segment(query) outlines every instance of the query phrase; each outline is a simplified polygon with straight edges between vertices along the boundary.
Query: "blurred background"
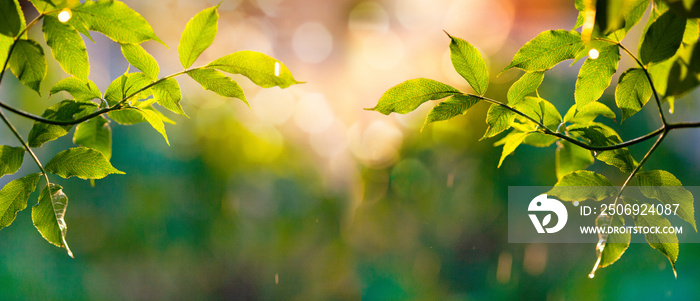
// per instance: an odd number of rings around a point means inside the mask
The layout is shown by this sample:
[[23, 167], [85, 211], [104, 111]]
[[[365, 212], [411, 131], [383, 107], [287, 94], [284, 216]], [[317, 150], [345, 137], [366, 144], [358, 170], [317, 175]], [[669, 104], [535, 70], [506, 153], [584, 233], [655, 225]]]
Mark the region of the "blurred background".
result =
[[[571, 29], [577, 14], [572, 1], [520, 0], [332, 0], [225, 0], [221, 2], [218, 37], [195, 66], [241, 49], [263, 52], [281, 60], [304, 85], [261, 90], [245, 78], [233, 76], [245, 90], [251, 109], [237, 99], [226, 99], [204, 90], [188, 77], [178, 78], [185, 95], [181, 105], [191, 118], [169, 115], [178, 125], [167, 125], [171, 147], [147, 124], [113, 127], [113, 166], [127, 173], [96, 181], [94, 188], [86, 180], [53, 178], [71, 199], [67, 212], [68, 240], [76, 259], [44, 241], [31, 224], [30, 209], [22, 211], [11, 226], [0, 231], [0, 299], [5, 300], [433, 300], [464, 300], [695, 299], [699, 292], [700, 245], [681, 244], [677, 280], [666, 258], [645, 244], [633, 244], [619, 262], [587, 279], [596, 258], [594, 244], [508, 244], [507, 239], [507, 186], [549, 186], [555, 184], [554, 146], [542, 149], [523, 145], [497, 169], [501, 148], [492, 146], [497, 139], [478, 141], [485, 130], [486, 103], [477, 104], [466, 115], [419, 130], [432, 104], [425, 104], [412, 114], [387, 116], [362, 109], [374, 106], [384, 91], [405, 80], [420, 77], [434, 78], [469, 92], [471, 87], [451, 68], [446, 31], [475, 45], [485, 57], [492, 77], [487, 97], [504, 100], [509, 85], [522, 74], [514, 69], [496, 77], [522, 44], [547, 29]], [[147, 19], [169, 48], [151, 41], [142, 45], [159, 60], [162, 76], [181, 70], [176, 47], [187, 20], [199, 11], [220, 1], [165, 0], [161, 1], [124, 1]], [[684, 129], [671, 135], [649, 161], [649, 169], [666, 168], [688, 186], [700, 186], [700, 132]], [[55, 61], [49, 57], [49, 74], [41, 96], [23, 87], [10, 74], [2, 81], [1, 99], [36, 114], [69, 95], [47, 96], [51, 86], [65, 75]], [[90, 78], [103, 90], [128, 68], [117, 44], [94, 32], [95, 43], [86, 40], [92, 66]], [[566, 62], [547, 73], [539, 94], [565, 112], [571, 105], [579, 62], [571, 69]], [[616, 128], [623, 138], [633, 138], [658, 128], [658, 114], [647, 108]], [[698, 93], [678, 100], [672, 120], [697, 120]], [[72, 144], [70, 134], [37, 150], [44, 162]], [[627, 175], [598, 162], [591, 169], [602, 172], [619, 186]], [[33, 122], [11, 115], [12, 120], [26, 136]], [[17, 146], [9, 131], [1, 127], [0, 143]], [[38, 171], [27, 156], [18, 176]], [[645, 143], [631, 149], [638, 161], [651, 144]], [[636, 29], [624, 43], [635, 50], [640, 29]], [[618, 113], [610, 88], [601, 100]], [[37, 14], [27, 1], [20, 0], [29, 19]], [[634, 63], [623, 55], [620, 71]], [[38, 26], [29, 35], [43, 42]], [[29, 205], [36, 203], [37, 191], [30, 197]], [[2, 186], [15, 176], [0, 179]]]

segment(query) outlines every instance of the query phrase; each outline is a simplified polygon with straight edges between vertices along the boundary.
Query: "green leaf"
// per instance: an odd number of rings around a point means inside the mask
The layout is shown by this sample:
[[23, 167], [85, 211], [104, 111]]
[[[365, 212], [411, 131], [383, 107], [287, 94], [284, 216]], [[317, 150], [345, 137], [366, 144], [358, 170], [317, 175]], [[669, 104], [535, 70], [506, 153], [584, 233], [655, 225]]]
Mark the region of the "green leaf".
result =
[[575, 123], [580, 124], [587, 124], [593, 121], [596, 117], [601, 116], [612, 119], [617, 118], [614, 112], [604, 104], [597, 102], [593, 102], [579, 109], [577, 105], [575, 104], [571, 107], [564, 117], [563, 122]]
[[547, 127], [556, 129], [558, 127], [562, 120], [561, 116], [556, 107], [549, 102], [541, 98], [533, 97], [525, 97], [523, 101], [519, 102], [515, 107], [522, 112], [543, 124]]
[[225, 97], [234, 97], [239, 99], [248, 104], [242, 89], [236, 82], [219, 71], [212, 69], [195, 69], [187, 71], [187, 74], [193, 79], [201, 85], [203, 89], [209, 90]]
[[[622, 142], [619, 136], [614, 130], [607, 126], [602, 124], [593, 122], [588, 125], [573, 125], [568, 127], [568, 131], [573, 135], [585, 138], [589, 140], [591, 145], [596, 146], [606, 146], [618, 144]], [[637, 164], [627, 148], [622, 148], [613, 150], [599, 152], [595, 158], [609, 165], [617, 167], [623, 172], [627, 173], [632, 171], [636, 166]]]
[[541, 33], [536, 37], [525, 44], [515, 55], [512, 61], [502, 72], [513, 68], [518, 68], [528, 72], [545, 71], [553, 67], [562, 61], [575, 58], [577, 54], [584, 46], [581, 36], [578, 32], [562, 30], [549, 30]]
[[21, 31], [25, 21], [24, 20], [20, 5], [17, 0], [4, 0], [0, 2], [0, 15], [2, 15], [2, 18], [0, 18], [0, 34], [10, 37], [16, 37]]
[[67, 4], [65, 0], [31, 0], [30, 2], [32, 3], [37, 10], [39, 12], [43, 14], [48, 13], [46, 12], [52, 11], [63, 8], [67, 6]]
[[[92, 113], [98, 106], [94, 103], [87, 101], [69, 100], [65, 100], [46, 109], [42, 117], [53, 120], [62, 121], [72, 121]], [[28, 136], [28, 145], [33, 148], [40, 147], [43, 143], [54, 140], [67, 134], [71, 129], [73, 125], [67, 125], [63, 126], [57, 125], [52, 125], [40, 122], [35, 122]]]
[[121, 49], [122, 53], [127, 61], [133, 66], [137, 68], [147, 75], [150, 79], [154, 81], [158, 79], [159, 73], [159, 66], [157, 62], [154, 57], [147, 52], [142, 46], [135, 44], [127, 44], [121, 43]]
[[111, 128], [108, 120], [101, 116], [98, 116], [82, 123], [77, 126], [73, 138], [73, 143], [86, 147], [94, 149], [102, 153], [108, 161], [111, 157], [112, 151], [112, 137]]
[[[692, 44], [697, 42], [698, 38], [700, 35], [700, 24], [698, 19], [687, 19], [686, 27], [685, 30], [682, 42], [684, 44]], [[700, 4], [698, 7], [700, 8]]]
[[451, 58], [452, 63], [456, 71], [467, 81], [477, 94], [484, 95], [488, 87], [489, 81], [488, 71], [485, 63], [480, 53], [474, 46], [462, 39], [454, 37], [448, 34], [451, 40], [450, 46]]
[[667, 171], [663, 170], [655, 170], [653, 171], [639, 172], [637, 176], [639, 183], [641, 192], [647, 197], [659, 200], [662, 204], [679, 205], [676, 214], [681, 218], [689, 223], [697, 230], [694, 214], [694, 199], [692, 194], [682, 186], [681, 182], [673, 175]]
[[486, 132], [481, 139], [493, 137], [506, 130], [510, 128], [514, 121], [516, 114], [513, 112], [499, 105], [494, 104], [490, 106], [490, 107], [487, 113], [486, 122], [488, 125]]
[[668, 84], [670, 71], [672, 67], [675, 62], [675, 60], [670, 59], [659, 63], [651, 64], [648, 68], [648, 72], [649, 72], [657, 92], [661, 96], [668, 96], [666, 92]]
[[125, 174], [114, 168], [103, 154], [97, 150], [85, 147], [74, 147], [60, 152], [53, 157], [46, 165], [46, 171], [64, 178], [68, 178], [75, 176], [81, 179], [101, 179], [110, 174]]
[[677, 57], [672, 64], [668, 74], [668, 83], [665, 95], [668, 97], [680, 97], [693, 90], [700, 84], [700, 47], [697, 42], [692, 44], [686, 45], [679, 50]]
[[217, 33], [218, 27], [218, 5], [207, 9], [196, 14], [193, 18], [189, 20], [182, 34], [178, 48], [179, 58], [182, 65], [185, 69], [189, 68], [201, 54], [205, 50], [211, 45]]
[[[151, 80], [146, 74], [139, 72], [135, 73], [131, 73], [125, 74], [114, 80], [106, 89], [104, 97], [110, 105], [114, 105], [130, 96], [131, 96], [130, 100], [139, 100], [148, 98], [151, 94], [151, 90], [148, 89], [141, 91], [141, 89], [151, 84]], [[132, 96], [135, 93], [137, 94]]]
[[62, 190], [61, 186], [56, 184], [50, 183], [42, 192], [39, 197], [39, 202], [32, 207], [32, 216], [33, 224], [44, 238], [49, 242], [59, 247], [65, 248], [69, 256], [74, 257], [66, 241], [67, 226], [64, 218], [68, 203], [68, 198]]
[[264, 88], [268, 88], [278, 86], [285, 89], [291, 85], [302, 83], [295, 80], [290, 72], [284, 64], [273, 58], [262, 53], [251, 51], [239, 51], [220, 58], [208, 64], [206, 67], [213, 68], [234, 74], [240, 74], [248, 78], [257, 85]]
[[151, 108], [144, 108], [126, 107], [128, 108], [111, 112], [107, 115], [119, 124], [128, 125], [139, 123], [144, 121], [148, 122], [151, 126], [163, 136], [169, 146], [169, 142], [164, 125], [163, 120], [157, 112]]
[[152, 28], [144, 18], [121, 1], [100, 0], [98, 1], [87, 1], [81, 5], [73, 8], [73, 18], [79, 18], [86, 25], [89, 30], [96, 31], [102, 33], [114, 41], [119, 43], [138, 44], [150, 40], [154, 40], [162, 44], [164, 43], [155, 35]]
[[151, 87], [154, 98], [158, 104], [171, 111], [178, 114], [182, 115], [187, 116], [183, 110], [180, 104], [182, 97], [180, 86], [178, 82], [173, 78], [167, 78]]
[[18, 171], [22, 164], [24, 156], [25, 149], [22, 147], [12, 147], [4, 145], [0, 145], [0, 177], [7, 175], [13, 174]]
[[651, 97], [653, 93], [651, 86], [643, 70], [639, 68], [631, 68], [626, 71], [620, 76], [618, 84], [615, 91], [615, 98], [617, 105], [622, 110], [622, 123], [626, 119], [637, 113], [647, 102]]
[[506, 157], [515, 151], [515, 150], [524, 140], [530, 133], [524, 133], [520, 132], [522, 133], [517, 133], [507, 136], [498, 165], [498, 169]]
[[[601, 260], [598, 267], [603, 268], [609, 266], [616, 262], [623, 254], [629, 246], [631, 239], [631, 235], [630, 231], [623, 233], [616, 233], [608, 234], [607, 241], [603, 250]], [[596, 226], [601, 227], [605, 227], [610, 226], [619, 228], [624, 227], [625, 223], [623, 217], [620, 215], [611, 216], [604, 215], [609, 219], [611, 219], [611, 223], [599, 222], [602, 220], [603, 214], [596, 219]]]
[[84, 81], [88, 81], [89, 72], [90, 68], [87, 51], [83, 40], [79, 33], [69, 25], [61, 22], [54, 15], [45, 15], [42, 28], [48, 46], [51, 48], [53, 57], [58, 61], [64, 71]]
[[[678, 257], [679, 250], [677, 234], [661, 233], [648, 233], [644, 235], [646, 240], [652, 248], [656, 249], [667, 257], [671, 263], [675, 276], [676, 274], [675, 263]], [[653, 214], [649, 214], [645, 215], [637, 215], [633, 217], [636, 227], [672, 227], [671, 223], [666, 218], [661, 215]], [[654, 206], [651, 203], [643, 201], [637, 201], [628, 197], [622, 197], [622, 198], [626, 204], [631, 204], [644, 203]]]
[[34, 191], [41, 175], [40, 173], [34, 173], [18, 179], [13, 180], [6, 184], [0, 191], [0, 229], [7, 227], [14, 221], [18, 212], [26, 208], [29, 195]]
[[650, 25], [645, 33], [640, 45], [639, 56], [643, 64], [655, 63], [663, 61], [673, 56], [681, 45], [686, 24], [686, 19], [675, 14], [669, 11], [659, 17]]
[[39, 44], [32, 40], [26, 40], [22, 39], [16, 41], [15, 47], [11, 56], [9, 64], [12, 72], [19, 80], [23, 84], [40, 94], [40, 87], [41, 81], [45, 78], [47, 71], [47, 66], [43, 50]]
[[401, 114], [405, 114], [414, 110], [423, 103], [430, 100], [436, 100], [461, 93], [456, 89], [448, 85], [431, 79], [420, 78], [406, 81], [387, 90], [379, 100], [376, 106], [368, 110], [378, 111], [383, 114], [387, 115], [393, 112]]
[[525, 73], [522, 77], [512, 84], [508, 91], [507, 96], [508, 104], [512, 106], [517, 104], [521, 101], [527, 96], [535, 92], [542, 82], [544, 78], [544, 72], [529, 72]]
[[448, 120], [456, 116], [465, 114], [467, 110], [479, 101], [479, 98], [469, 95], [456, 94], [451, 96], [431, 109], [427, 116], [421, 131], [429, 124], [434, 122]]
[[78, 101], [86, 101], [101, 98], [102, 94], [96, 84], [90, 80], [84, 81], [80, 79], [73, 77], [68, 77], [61, 80], [54, 85], [50, 90], [50, 94], [54, 94], [62, 91], [66, 91]]
[[629, 31], [639, 22], [646, 11], [649, 5], [649, 0], [633, 0], [633, 2], [629, 1], [621, 1], [611, 0], [614, 2], [624, 2], [627, 7], [627, 13], [624, 17], [624, 27], [620, 29], [613, 32], [609, 37], [616, 41], [622, 41]]
[[567, 141], [561, 141], [558, 146], [555, 155], [555, 169], [558, 180], [561, 180], [563, 176], [572, 172], [585, 169], [589, 166], [594, 163], [594, 158], [590, 151]]
[[595, 101], [601, 97], [604, 91], [610, 84], [613, 76], [617, 69], [620, 58], [619, 50], [617, 45], [611, 45], [599, 50], [599, 57], [596, 59], [587, 58], [581, 68], [577, 80], [574, 94], [576, 104], [581, 107]]
[[616, 188], [612, 186], [612, 183], [604, 176], [594, 172], [586, 170], [578, 170], [564, 175], [555, 185], [551, 190], [545, 194], [554, 196], [563, 201], [583, 201], [589, 199], [600, 201], [606, 198], [614, 196], [617, 192]]
[[14, 39], [10, 37], [3, 35], [0, 34], [0, 63], [4, 63], [6, 61], [7, 57], [10, 47], [14, 41]]

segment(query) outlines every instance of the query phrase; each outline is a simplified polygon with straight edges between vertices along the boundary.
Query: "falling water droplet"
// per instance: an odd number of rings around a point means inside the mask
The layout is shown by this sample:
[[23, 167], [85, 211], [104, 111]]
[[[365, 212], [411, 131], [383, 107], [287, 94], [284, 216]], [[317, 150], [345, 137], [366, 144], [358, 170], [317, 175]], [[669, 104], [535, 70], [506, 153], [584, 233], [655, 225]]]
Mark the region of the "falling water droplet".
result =
[[275, 76], [279, 77], [280, 76], [280, 72], [281, 66], [279, 62], [275, 62], [274, 68], [274, 72]]
[[595, 277], [595, 276], [594, 272], [592, 272], [587, 276], [591, 279]]
[[597, 151], [593, 151], [593, 156], [596, 157], [597, 157], [598, 153]]

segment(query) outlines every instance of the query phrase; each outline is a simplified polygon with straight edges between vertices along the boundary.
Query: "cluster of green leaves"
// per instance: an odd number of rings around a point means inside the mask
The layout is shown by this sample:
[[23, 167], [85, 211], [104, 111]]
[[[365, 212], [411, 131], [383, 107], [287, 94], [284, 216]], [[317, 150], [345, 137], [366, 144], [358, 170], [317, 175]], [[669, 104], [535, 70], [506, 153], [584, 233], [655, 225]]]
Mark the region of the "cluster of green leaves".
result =
[[[3, 74], [7, 66], [22, 84], [38, 93], [47, 72], [45, 53], [39, 43], [27, 37], [26, 31], [43, 18], [42, 32], [53, 57], [70, 77], [60, 80], [50, 90], [51, 95], [63, 91], [74, 97], [48, 107], [41, 116], [36, 116], [0, 103], [3, 108], [35, 121], [26, 142], [2, 113], [2, 119], [17, 137], [23, 147], [0, 146], [0, 176], [14, 174], [22, 165], [25, 151], [30, 153], [41, 171], [10, 181], [0, 192], [0, 229], [10, 225], [20, 210], [26, 209], [29, 196], [36, 188], [42, 175], [47, 182], [31, 212], [34, 225], [46, 240], [71, 252], [66, 242], [67, 227], [64, 218], [69, 199], [60, 186], [49, 181], [48, 173], [64, 178], [76, 177], [92, 181], [113, 174], [124, 174], [111, 165], [112, 145], [111, 121], [124, 126], [145, 122], [149, 124], [168, 141], [164, 123], [175, 123], [158, 109], [155, 104], [176, 114], [186, 116], [180, 104], [182, 96], [176, 76], [186, 74], [206, 89], [225, 97], [237, 98], [247, 103], [244, 93], [238, 83], [223, 73], [241, 74], [259, 86], [266, 88], [275, 86], [285, 88], [298, 83], [287, 68], [279, 61], [262, 53], [247, 51], [236, 52], [215, 60], [202, 67], [192, 67], [197, 58], [212, 44], [218, 29], [218, 6], [205, 9], [194, 16], [186, 25], [178, 46], [178, 52], [184, 71], [160, 78], [159, 64], [140, 44], [151, 40], [164, 44], [155, 34], [150, 24], [138, 13], [119, 1], [104, 0], [79, 2], [74, 0], [31, 0], [39, 15], [36, 19], [27, 24], [18, 0], [0, 1], [0, 62], [4, 63]], [[90, 66], [85, 44], [81, 34], [92, 41], [91, 32], [101, 33], [120, 45], [124, 58], [140, 72], [127, 71], [111, 83], [103, 93], [89, 78]], [[72, 141], [78, 146], [57, 153], [44, 167], [31, 150], [69, 133], [76, 124]]]
[[[501, 102], [485, 97], [489, 81], [489, 74], [482, 56], [475, 47], [466, 41], [449, 35], [451, 58], [454, 68], [472, 88], [474, 93], [466, 93], [444, 83], [424, 78], [408, 80], [386, 91], [372, 110], [385, 114], [411, 112], [428, 100], [442, 100], [427, 115], [424, 126], [465, 114], [469, 108], [480, 101], [491, 103], [486, 116], [487, 129], [482, 139], [495, 137], [509, 130], [495, 145], [504, 145], [498, 166], [522, 144], [545, 148], [556, 143], [555, 157], [557, 182], [549, 194], [566, 201], [603, 200], [610, 199], [613, 203], [659, 202], [666, 204], [680, 204], [680, 217], [695, 227], [693, 197], [675, 176], [664, 170], [640, 171], [644, 163], [670, 130], [682, 127], [700, 127], [700, 123], [668, 123], [661, 108], [662, 102], [669, 102], [672, 112], [675, 99], [695, 89], [700, 83], [700, 53], [698, 49], [700, 1], [660, 0], [604, 1], [576, 0], [575, 6], [580, 12], [573, 30], [550, 30], [541, 33], [520, 48], [502, 72], [515, 68], [525, 71], [507, 92], [507, 102]], [[653, 95], [663, 124], [659, 130], [625, 142], [613, 128], [595, 120], [600, 117], [616, 120], [616, 114], [606, 105], [598, 101], [611, 84], [614, 74], [622, 71], [614, 91], [614, 99], [622, 114], [621, 123], [641, 110]], [[566, 60], [577, 61], [587, 56], [579, 70], [574, 93], [574, 102], [563, 117], [555, 106], [537, 93], [546, 71]], [[611, 236], [607, 248], [604, 240], [595, 268], [608, 266], [620, 258], [629, 245], [630, 236]], [[678, 253], [677, 237], [673, 233], [646, 236], [650, 245], [668, 257], [674, 268]], [[596, 160], [615, 167], [630, 176], [619, 190], [603, 175], [587, 170]], [[651, 12], [640, 39], [638, 55], [631, 52], [622, 43], [628, 32], [638, 24], [647, 10]], [[627, 147], [658, 135], [658, 141], [639, 162], [631, 155]], [[643, 193], [649, 200], [636, 200], [621, 195], [623, 191], [633, 178], [637, 179]], [[657, 215], [653, 221], [647, 217], [637, 216], [633, 219], [637, 226], [670, 224], [666, 218]], [[625, 52], [637, 62], [637, 66], [624, 70], [618, 70], [621, 52]], [[624, 225], [624, 219], [618, 216], [608, 221]]]

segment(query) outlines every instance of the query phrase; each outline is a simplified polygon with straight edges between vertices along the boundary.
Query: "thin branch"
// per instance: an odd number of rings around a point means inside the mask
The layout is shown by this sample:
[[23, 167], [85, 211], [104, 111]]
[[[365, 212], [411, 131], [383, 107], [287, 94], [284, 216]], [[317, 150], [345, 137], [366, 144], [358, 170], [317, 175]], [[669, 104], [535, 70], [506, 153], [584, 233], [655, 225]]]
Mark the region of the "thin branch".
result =
[[135, 92], [125, 97], [116, 104], [110, 107], [99, 110], [77, 119], [66, 121], [49, 119], [29, 113], [25, 111], [17, 109], [0, 101], [0, 107], [4, 108], [20, 116], [39, 122], [53, 125], [68, 126], [78, 124], [103, 114], [123, 108], [125, 103], [134, 96], [159, 83], [167, 79], [175, 77], [186, 73], [186, 71], [182, 71], [162, 78], [141, 88]]
[[[618, 149], [630, 146], [647, 140], [658, 135], [664, 131], [663, 127], [645, 135], [614, 145], [602, 146], [596, 146], [585, 143], [561, 133], [554, 131], [550, 129], [540, 122], [518, 110], [501, 102], [482, 96], [470, 94], [465, 94], [467, 95], [475, 97], [490, 103], [498, 105], [511, 111], [533, 122], [541, 128], [543, 134], [554, 136], [572, 143], [588, 150], [597, 151], [602, 151]], [[690, 123], [692, 124], [677, 124], [678, 127], [700, 127], [700, 124]]]
[[658, 147], [667, 135], [668, 131], [669, 130], [665, 130], [659, 137], [654, 144], [645, 155], [635, 168], [630, 174], [625, 181], [621, 187], [618, 193], [613, 204], [614, 207], [616, 205], [620, 197], [631, 180], [638, 172], [647, 160], [651, 155]]
[[665, 117], [663, 110], [661, 106], [661, 101], [658, 95], [657, 91], [653, 82], [650, 74], [647, 68], [628, 48], [617, 41], [610, 40], [602, 38], [596, 38], [598, 40], [610, 43], [616, 45], [625, 51], [630, 57], [634, 59], [641, 68], [646, 76], [652, 90], [657, 106], [661, 120], [664, 125], [668, 124]]
[[50, 182], [49, 181], [47, 173], [36, 155], [33, 151], [24, 140], [17, 130], [10, 122], [2, 110], [0, 110], [0, 117], [7, 126], [13, 133], [15, 136], [21, 143], [25, 149], [31, 156], [45, 178], [48, 186]]

